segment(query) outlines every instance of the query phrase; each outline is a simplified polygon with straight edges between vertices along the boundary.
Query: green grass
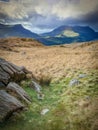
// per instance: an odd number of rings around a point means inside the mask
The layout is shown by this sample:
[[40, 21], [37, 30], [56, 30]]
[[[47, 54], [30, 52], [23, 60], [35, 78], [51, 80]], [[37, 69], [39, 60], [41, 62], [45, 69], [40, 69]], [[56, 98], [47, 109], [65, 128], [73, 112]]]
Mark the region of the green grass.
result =
[[[25, 111], [18, 115], [14, 117], [10, 118], [10, 120], [0, 126], [0, 130], [97, 130], [98, 128], [98, 102], [97, 104], [98, 98], [98, 73], [95, 71], [87, 72], [87, 76], [84, 78], [79, 79], [80, 83], [78, 86], [72, 86], [74, 87], [69, 86], [69, 84], [70, 80], [74, 78], [78, 78], [79, 73], [82, 73], [78, 71], [68, 77], [64, 77], [58, 81], [54, 81], [49, 84], [49, 86], [42, 86], [42, 92], [44, 95], [44, 99], [42, 100], [38, 100], [37, 98], [37, 94], [33, 89], [29, 88], [28, 81], [25, 81], [25, 85], [23, 85], [23, 87], [30, 96], [32, 100], [32, 102], [27, 111]], [[44, 108], [48, 108], [49, 112], [45, 115], [41, 115], [40, 113]]]

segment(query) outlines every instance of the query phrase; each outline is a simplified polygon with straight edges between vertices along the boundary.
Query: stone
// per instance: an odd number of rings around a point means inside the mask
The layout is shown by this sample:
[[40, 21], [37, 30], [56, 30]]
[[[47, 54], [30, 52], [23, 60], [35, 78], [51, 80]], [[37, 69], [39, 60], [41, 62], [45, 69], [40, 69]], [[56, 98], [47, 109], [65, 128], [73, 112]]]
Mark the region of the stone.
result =
[[10, 79], [11, 78], [9, 74], [2, 69], [0, 65], [0, 82], [1, 82], [6, 85], [6, 83], [7, 85]]
[[69, 86], [72, 86], [79, 85], [80, 81], [79, 83], [79, 80], [75, 79], [72, 79], [69, 84]]
[[38, 92], [37, 97], [39, 100], [43, 100], [44, 98], [44, 94], [40, 93], [39, 94]]
[[41, 115], [44, 115], [49, 112], [49, 109], [45, 108], [47, 109], [43, 109], [41, 112]]
[[85, 74], [81, 74], [80, 73], [79, 78], [84, 78], [88, 75]]
[[0, 89], [2, 87], [6, 87], [4, 83], [0, 82]]
[[22, 110], [24, 107], [24, 105], [18, 100], [14, 97], [9, 94], [4, 90], [0, 90], [0, 122], [2, 122], [6, 120], [15, 112], [19, 110]]
[[30, 82], [30, 87], [33, 88], [36, 92], [40, 93], [41, 91], [41, 86], [36, 82], [32, 80], [31, 84]]
[[29, 104], [31, 102], [30, 98], [26, 92], [25, 93], [24, 89], [17, 84], [13, 82], [10, 82], [7, 86], [7, 88], [6, 88], [8, 92], [10, 92], [14, 94], [22, 100]]

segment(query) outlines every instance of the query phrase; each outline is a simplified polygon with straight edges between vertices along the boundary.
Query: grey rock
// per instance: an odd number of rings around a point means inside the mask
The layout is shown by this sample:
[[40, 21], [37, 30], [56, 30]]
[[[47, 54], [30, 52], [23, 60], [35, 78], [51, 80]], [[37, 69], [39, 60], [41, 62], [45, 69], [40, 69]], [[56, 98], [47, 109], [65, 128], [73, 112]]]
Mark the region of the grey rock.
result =
[[49, 112], [49, 109], [45, 108], [47, 109], [43, 109], [41, 112], [41, 115], [44, 115]]
[[79, 85], [80, 81], [79, 83], [79, 80], [75, 79], [72, 79], [69, 84], [69, 86], [72, 86]]
[[4, 90], [0, 90], [0, 122], [2, 122], [9, 118], [13, 113], [13, 112], [17, 112], [15, 111], [23, 109], [24, 105], [18, 100], [14, 97], [9, 94], [5, 91]]
[[85, 74], [81, 74], [80, 73], [79, 78], [84, 78], [88, 75]]
[[0, 87], [6, 87], [4, 83], [0, 82]]
[[17, 97], [19, 97], [22, 101], [23, 99], [26, 103], [30, 103], [31, 102], [30, 98], [26, 92], [24, 91], [22, 87], [21, 87], [17, 84], [13, 82], [11, 82], [7, 85], [7, 89], [6, 87], [7, 91], [8, 91], [17, 95]]
[[[2, 90], [0, 90], [0, 122], [1, 122], [9, 118], [12, 114], [18, 110], [23, 109], [24, 107], [24, 105], [18, 100], [23, 100], [24, 103], [24, 100], [27, 104], [31, 102], [30, 98], [26, 92], [17, 84], [14, 82], [20, 82], [20, 81], [25, 79], [27, 78], [26, 76], [27, 74], [31, 74], [31, 75], [33, 74], [24, 67], [19, 67], [1, 58], [0, 59], [0, 85], [1, 89], [5, 87], [6, 91]], [[9, 93], [9, 94], [7, 93], [8, 91]], [[14, 97], [15, 96], [17, 97]]]
[[33, 88], [36, 92], [40, 93], [41, 91], [41, 86], [36, 82], [32, 80], [31, 84], [30, 82], [30, 87]]
[[43, 100], [44, 98], [44, 94], [40, 93], [39, 94], [38, 92], [37, 97], [39, 100]]

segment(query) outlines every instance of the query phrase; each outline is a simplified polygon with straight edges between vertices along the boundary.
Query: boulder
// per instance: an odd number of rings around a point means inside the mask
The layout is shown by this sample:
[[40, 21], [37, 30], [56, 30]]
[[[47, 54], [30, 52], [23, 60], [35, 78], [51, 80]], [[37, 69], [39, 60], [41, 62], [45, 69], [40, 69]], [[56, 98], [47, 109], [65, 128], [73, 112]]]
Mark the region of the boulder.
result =
[[12, 93], [13, 95], [17, 95], [15, 96], [19, 98], [19, 99], [24, 101], [29, 104], [31, 102], [30, 98], [26, 92], [25, 93], [24, 89], [17, 84], [13, 82], [10, 82], [7, 86], [7, 88], [6, 88], [8, 92]]
[[17, 112], [15, 111], [19, 110], [23, 109], [24, 105], [18, 100], [14, 97], [9, 94], [4, 90], [0, 90], [0, 122], [1, 122], [9, 118], [13, 113], [13, 112]]
[[4, 121], [9, 118], [12, 114], [18, 110], [23, 108], [25, 106], [20, 102], [22, 101], [25, 105], [25, 101], [28, 105], [31, 101], [30, 98], [26, 92], [17, 84], [16, 83], [20, 82], [22, 80], [26, 79], [28, 74], [30, 74], [32, 77], [32, 73], [26, 69], [26, 68], [22, 66], [23, 67], [19, 67], [1, 58], [0, 59], [0, 89], [6, 89], [4, 90], [0, 90], [0, 122]]

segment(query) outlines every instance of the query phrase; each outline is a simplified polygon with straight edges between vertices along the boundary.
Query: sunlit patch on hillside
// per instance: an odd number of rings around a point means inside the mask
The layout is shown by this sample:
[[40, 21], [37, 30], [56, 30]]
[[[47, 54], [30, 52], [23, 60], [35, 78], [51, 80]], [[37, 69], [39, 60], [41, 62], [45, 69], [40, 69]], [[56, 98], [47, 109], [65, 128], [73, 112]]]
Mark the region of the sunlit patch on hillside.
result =
[[79, 36], [79, 33], [77, 33], [72, 30], [66, 30], [64, 31], [60, 34], [55, 37], [65, 37], [63, 36], [68, 37], [75, 37]]

